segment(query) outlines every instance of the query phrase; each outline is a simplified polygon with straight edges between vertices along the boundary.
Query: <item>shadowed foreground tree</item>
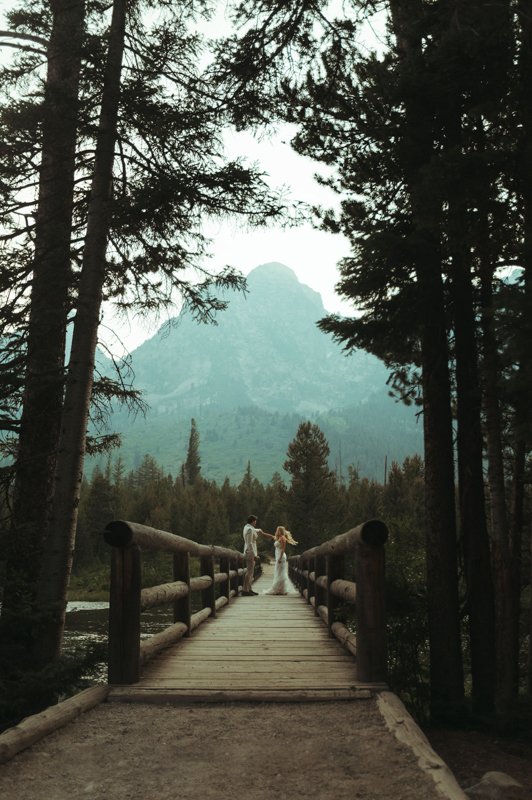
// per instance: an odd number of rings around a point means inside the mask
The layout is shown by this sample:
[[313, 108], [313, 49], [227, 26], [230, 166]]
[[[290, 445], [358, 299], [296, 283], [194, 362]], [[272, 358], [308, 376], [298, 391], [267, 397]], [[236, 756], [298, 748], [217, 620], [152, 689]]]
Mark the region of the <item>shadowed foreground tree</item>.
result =
[[[60, 655], [61, 643], [86, 442], [89, 405], [103, 382], [94, 382], [95, 354], [103, 299], [112, 300], [121, 311], [148, 314], [172, 307], [178, 296], [199, 322], [213, 322], [215, 313], [226, 308], [219, 289], [243, 287], [243, 279], [229, 268], [214, 276], [202, 266], [208, 243], [201, 228], [203, 218], [241, 214], [252, 224], [262, 224], [284, 213], [284, 204], [276, 193], [271, 193], [256, 170], [224, 159], [220, 132], [226, 113], [224, 96], [206, 90], [199, 76], [200, 37], [186, 27], [196, 22], [196, 8], [176, 9], [161, 1], [159, 18], [144, 12], [153, 5], [142, 0], [115, 0], [111, 8], [96, 2], [87, 7], [92, 15], [83, 30], [84, 44], [79, 95], [78, 144], [75, 163], [76, 187], [70, 240], [71, 278], [68, 288], [69, 311], [74, 311], [72, 346], [65, 375], [59, 442], [49, 448], [57, 453], [57, 460], [49, 458], [47, 469], [55, 472], [50, 509], [40, 520], [47, 523], [42, 566], [40, 560], [42, 529], [37, 530], [30, 546], [36, 556], [32, 576], [41, 572], [35, 598], [35, 582], [22, 586], [18, 596], [48, 614], [48, 623], [35, 627], [35, 656], [43, 664]], [[47, 39], [50, 21], [48, 3], [37, 1], [29, 17], [22, 12], [11, 15], [11, 25], [39, 29]], [[24, 285], [19, 287], [28, 333], [18, 348], [23, 370], [33, 323], [46, 310], [44, 301], [27, 293], [32, 306], [29, 314]], [[39, 171], [40, 137], [37, 90], [35, 104], [32, 157], [20, 160], [30, 181]], [[34, 247], [32, 227], [13, 228], [4, 240], [15, 242], [18, 258]], [[30, 84], [43, 65], [44, 51], [35, 51], [34, 60], [11, 72]], [[104, 379], [103, 396], [108, 401], [113, 394], [112, 382]], [[190, 281], [188, 269], [196, 270], [197, 282]], [[16, 560], [16, 542], [13, 538], [12, 563]], [[41, 426], [47, 424], [46, 416], [41, 415]], [[13, 412], [15, 428], [18, 409]]]

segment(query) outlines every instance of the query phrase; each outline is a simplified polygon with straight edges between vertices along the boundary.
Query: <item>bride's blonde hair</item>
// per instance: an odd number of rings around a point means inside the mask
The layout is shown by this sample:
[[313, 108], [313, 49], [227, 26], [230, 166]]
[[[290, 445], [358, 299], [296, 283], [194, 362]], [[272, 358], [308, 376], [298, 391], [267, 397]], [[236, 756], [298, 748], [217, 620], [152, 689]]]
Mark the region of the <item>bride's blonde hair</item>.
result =
[[276, 531], [275, 538], [277, 541], [281, 538], [285, 538], [287, 542], [291, 544], [296, 545], [297, 543], [292, 537], [291, 533], [284, 528], [284, 526], [279, 526]]

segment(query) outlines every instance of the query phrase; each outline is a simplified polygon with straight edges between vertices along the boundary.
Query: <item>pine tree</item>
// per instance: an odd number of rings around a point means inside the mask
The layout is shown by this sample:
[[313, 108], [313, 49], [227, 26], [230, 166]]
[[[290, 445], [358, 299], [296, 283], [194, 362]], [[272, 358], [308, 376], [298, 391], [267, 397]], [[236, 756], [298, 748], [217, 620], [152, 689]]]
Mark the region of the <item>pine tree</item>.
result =
[[188, 484], [193, 485], [200, 476], [201, 470], [201, 460], [199, 450], [200, 437], [197, 428], [195, 420], [191, 418], [191, 429], [185, 465], [185, 468]]
[[[120, 381], [94, 380], [94, 356], [103, 297], [111, 298], [123, 310], [142, 309], [143, 313], [170, 307], [177, 292], [197, 320], [209, 322], [226, 304], [217, 290], [221, 287], [243, 288], [243, 278], [229, 269], [214, 277], [203, 266], [207, 243], [201, 229], [202, 215], [244, 214], [251, 223], [261, 225], [284, 211], [283, 200], [267, 190], [257, 171], [223, 159], [220, 127], [227, 113], [225, 98], [207, 90], [198, 76], [200, 37], [187, 28], [196, 21], [196, 8], [178, 9], [162, 2], [156, 19], [142, 12], [151, 4], [135, 4], [135, 13], [126, 14], [126, 0], [114, 0], [110, 29], [107, 8], [97, 1], [86, 7], [87, 17], [79, 22], [75, 37], [62, 34], [48, 51], [52, 68], [64, 58], [82, 61], [78, 91], [67, 99], [64, 125], [79, 111], [74, 128], [78, 146], [58, 148], [63, 168], [72, 151], [75, 157], [65, 183], [76, 183], [72, 221], [47, 232], [58, 237], [69, 268], [54, 276], [60, 283], [61, 315], [30, 284], [33, 227], [17, 227], [13, 220], [34, 218], [33, 202], [16, 196], [21, 187], [32, 188], [45, 171], [46, 153], [41, 153], [41, 115], [38, 81], [39, 60], [47, 51], [34, 48], [31, 57], [21, 56], [16, 70], [3, 70], [3, 90], [8, 97], [0, 121], [15, 149], [3, 148], [0, 154], [4, 200], [9, 196], [5, 241], [13, 245], [2, 250], [2, 285], [12, 290], [13, 303], [6, 305], [0, 323], [14, 343], [14, 319], [25, 332], [9, 366], [22, 372], [29, 363], [28, 341], [39, 342], [37, 322], [49, 317], [56, 329], [50, 371], [59, 402], [37, 404], [39, 411], [50, 408], [50, 419], [40, 418], [39, 431], [59, 430], [58, 419], [62, 414], [61, 440], [46, 443], [44, 471], [26, 481], [25, 499], [44, 492], [38, 528], [31, 521], [23, 528], [28, 542], [13, 536], [7, 569], [9, 574], [21, 574], [16, 565], [29, 553], [35, 554], [24, 587], [41, 606], [64, 607], [53, 635], [37, 628], [39, 657], [43, 663], [58, 656], [71, 562], [91, 400], [102, 403], [117, 393], [124, 397]], [[30, 12], [15, 10], [9, 16], [9, 23], [48, 44], [50, 16], [47, 3], [36, 0]], [[26, 114], [33, 121], [23, 137], [13, 128], [22, 118], [12, 113], [19, 99], [13, 89], [17, 82], [24, 87]], [[64, 375], [64, 338], [67, 314], [76, 308], [71, 356]], [[27, 454], [23, 445], [17, 467], [20, 480], [27, 465], [35, 465], [38, 453]], [[30, 412], [32, 370], [28, 368], [23, 413]], [[84, 10], [84, 3], [56, 4], [59, 13]], [[56, 205], [72, 209], [66, 189], [57, 192]], [[19, 409], [11, 402], [11, 419], [4, 421], [18, 431]], [[43, 239], [47, 260], [59, 264], [50, 247], [53, 238]], [[197, 282], [182, 279], [185, 268], [192, 267], [200, 275]], [[124, 47], [134, 51], [126, 71], [121, 69]], [[46, 532], [43, 570], [40, 556], [44, 528]], [[53, 130], [63, 131], [60, 118]], [[161, 273], [161, 280], [153, 280], [154, 271]], [[16, 398], [23, 399], [18, 383]]]
[[338, 532], [341, 520], [341, 510], [334, 472], [329, 469], [328, 460], [330, 452], [329, 446], [320, 428], [309, 421], [300, 424], [295, 439], [289, 444], [287, 452], [288, 458], [283, 467], [292, 477], [286, 500], [290, 530], [302, 549], [305, 550], [325, 541]]

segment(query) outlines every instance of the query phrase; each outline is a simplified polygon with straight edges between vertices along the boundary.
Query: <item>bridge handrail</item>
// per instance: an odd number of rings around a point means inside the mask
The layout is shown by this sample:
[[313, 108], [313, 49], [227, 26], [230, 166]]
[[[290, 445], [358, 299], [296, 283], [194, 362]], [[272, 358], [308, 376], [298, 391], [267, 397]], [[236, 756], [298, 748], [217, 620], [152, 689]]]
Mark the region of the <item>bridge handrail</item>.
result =
[[114, 520], [106, 525], [104, 536], [105, 541], [110, 545], [116, 547], [138, 546], [143, 550], [162, 552], [179, 553], [187, 552], [194, 557], [208, 556], [236, 558], [243, 557], [243, 554], [238, 551], [213, 545], [204, 545], [174, 534], [159, 530], [137, 523], [120, 520]]
[[[109, 652], [108, 683], [113, 684], [131, 684], [140, 681], [140, 665], [153, 655], [183, 637], [189, 637], [194, 629], [209, 617], [216, 617], [216, 612], [241, 591], [245, 569], [239, 566], [245, 556], [238, 551], [213, 545], [204, 545], [176, 535], [132, 522], [115, 520], [106, 525], [103, 538], [112, 548], [109, 622]], [[172, 553], [174, 581], [141, 590], [141, 550]], [[143, 611], [170, 603], [174, 603], [174, 624], [140, 643], [140, 616]], [[191, 595], [192, 591], [201, 591], [203, 608], [195, 614], [191, 614]], [[190, 577], [190, 556], [200, 558], [200, 577]], [[214, 572], [214, 558], [220, 559], [220, 572]], [[221, 596], [215, 597], [215, 584], [221, 584]]]
[[[380, 520], [370, 520], [353, 529], [287, 560], [290, 577], [308, 603], [313, 605], [316, 616], [320, 616], [327, 626], [331, 638], [337, 637], [357, 659], [357, 678], [360, 682], [385, 685], [387, 678], [387, 643], [385, 589], [385, 562], [384, 545], [388, 537], [388, 527]], [[335, 620], [335, 611], [340, 601], [355, 603], [356, 636], [342, 623]], [[356, 582], [345, 580], [345, 557], [354, 553]]]

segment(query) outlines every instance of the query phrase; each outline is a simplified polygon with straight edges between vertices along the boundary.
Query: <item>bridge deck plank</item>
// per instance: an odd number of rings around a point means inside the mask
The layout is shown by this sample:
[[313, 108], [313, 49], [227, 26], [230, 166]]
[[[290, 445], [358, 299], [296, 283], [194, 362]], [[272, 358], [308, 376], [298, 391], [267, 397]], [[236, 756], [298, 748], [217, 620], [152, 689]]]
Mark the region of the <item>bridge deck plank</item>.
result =
[[[217, 618], [207, 620], [187, 639], [183, 639], [160, 653], [144, 666], [140, 682], [131, 687], [132, 693], [151, 692], [178, 693], [210, 691], [235, 696], [235, 692], [263, 694], [279, 691], [300, 694], [309, 691], [356, 693], [357, 682], [355, 661], [336, 639], [330, 639], [323, 621], [315, 615], [314, 608], [298, 595], [272, 596], [261, 594], [271, 583], [274, 567], [266, 567], [264, 576], [253, 585], [259, 596], [234, 599], [217, 613]], [[117, 690], [117, 699], [124, 699], [127, 686]]]

